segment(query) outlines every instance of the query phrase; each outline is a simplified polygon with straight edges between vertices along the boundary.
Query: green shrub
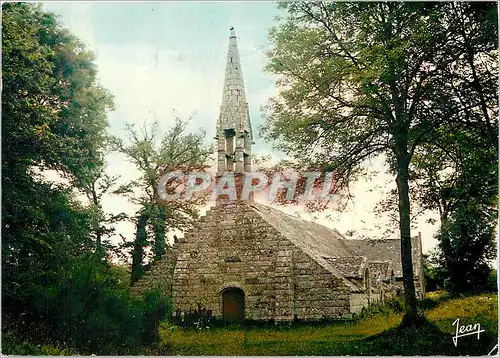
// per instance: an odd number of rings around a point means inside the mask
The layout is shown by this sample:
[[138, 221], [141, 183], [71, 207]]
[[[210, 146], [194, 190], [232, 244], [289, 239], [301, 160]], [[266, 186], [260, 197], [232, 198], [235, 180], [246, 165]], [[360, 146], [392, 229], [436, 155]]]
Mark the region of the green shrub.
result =
[[438, 301], [428, 297], [418, 301], [418, 308], [422, 310], [429, 310], [437, 306]]
[[397, 314], [404, 312], [404, 301], [399, 297], [394, 297], [382, 304], [375, 304], [368, 307], [363, 308], [361, 312], [354, 317], [357, 319], [362, 319], [379, 315], [385, 315], [385, 316], [396, 313]]
[[405, 305], [403, 299], [399, 297], [395, 297], [390, 300], [384, 305], [382, 306], [386, 306], [389, 307], [391, 314], [392, 312], [397, 313], [402, 313], [404, 310]]
[[12, 332], [7, 332], [2, 335], [2, 354], [11, 355], [42, 355], [57, 356], [76, 355], [77, 353], [75, 349], [71, 347], [62, 347], [55, 344], [39, 344], [27, 341], [18, 337]]
[[488, 276], [486, 290], [488, 292], [498, 292], [497, 269], [493, 269]]
[[160, 321], [169, 316], [171, 311], [170, 299], [155, 291], [149, 291], [140, 296], [132, 295], [129, 287], [120, 282], [123, 275], [116, 270], [110, 270], [99, 253], [87, 253], [72, 262], [71, 267], [66, 267], [55, 275], [45, 286], [40, 286], [29, 295], [29, 299], [23, 303], [23, 310], [28, 313], [21, 318], [16, 319], [7, 316], [8, 320], [4, 320], [4, 327], [8, 326], [10, 331], [15, 331], [18, 337], [29, 342], [51, 342], [48, 346], [72, 346], [81, 354], [120, 354], [139, 354], [143, 348], [158, 340], [157, 329]]
[[158, 331], [160, 342], [161, 345], [168, 349], [169, 348], [171, 347], [173, 342], [172, 337], [175, 332], [180, 329], [180, 327], [170, 323], [168, 321], [164, 321], [160, 323], [160, 325]]

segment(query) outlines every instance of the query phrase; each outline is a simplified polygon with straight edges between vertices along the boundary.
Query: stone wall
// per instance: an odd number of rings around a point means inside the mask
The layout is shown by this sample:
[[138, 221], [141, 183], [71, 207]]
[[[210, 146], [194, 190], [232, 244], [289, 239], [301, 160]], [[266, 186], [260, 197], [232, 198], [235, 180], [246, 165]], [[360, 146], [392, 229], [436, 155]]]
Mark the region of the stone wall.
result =
[[[425, 292], [425, 288], [422, 281], [423, 274], [416, 277], [414, 278], [414, 282], [416, 295], [417, 299], [422, 299], [424, 296]], [[394, 289], [395, 287], [396, 294], [403, 298], [404, 294], [404, 291], [403, 278], [401, 277], [396, 280], [394, 284]]]
[[300, 249], [294, 246], [293, 254], [295, 297], [295, 318], [303, 320], [316, 320], [326, 318], [350, 318], [350, 288], [345, 285], [342, 281], [320, 265]]
[[274, 318], [276, 294], [274, 287], [278, 251], [283, 247], [282, 242], [271, 234], [271, 228], [256, 215], [249, 206], [222, 206], [210, 210], [194, 232], [188, 233], [183, 241], [179, 243], [179, 254], [173, 280], [173, 300], [175, 309], [188, 310], [199, 305], [212, 311], [215, 316], [221, 317], [221, 290], [230, 287], [239, 287], [245, 292], [246, 318], [261, 320]]
[[372, 305], [382, 304], [395, 297], [396, 295], [395, 287], [394, 283], [386, 282], [380, 282], [376, 284], [372, 284], [371, 293], [369, 300], [369, 304]]
[[283, 238], [279, 233], [248, 205], [223, 205], [210, 210], [195, 230], [187, 234], [183, 241], [179, 242], [177, 249], [179, 253], [173, 277], [173, 301], [175, 309], [188, 310], [200, 306], [210, 310], [219, 318], [222, 314], [221, 290], [230, 287], [238, 287], [245, 292], [245, 319], [260, 320], [289, 321], [294, 319], [313, 320], [324, 318], [348, 318], [350, 306], [349, 287], [288, 240]]
[[363, 293], [352, 293], [350, 296], [349, 305], [350, 303], [350, 311], [353, 313], [357, 313], [361, 312], [363, 308], [368, 306], [369, 302], [369, 299], [367, 295]]
[[177, 252], [175, 248], [167, 247], [163, 258], [159, 261], [153, 263], [150, 270], [143, 275], [134, 285], [132, 289], [135, 294], [145, 290], [153, 289], [157, 289], [166, 295], [170, 295], [172, 291], [172, 279], [177, 257]]
[[425, 296], [426, 291], [425, 291], [424, 268], [423, 256], [422, 251], [422, 243], [421, 234], [419, 233], [417, 241], [418, 248], [416, 249], [418, 256], [416, 262], [418, 262], [418, 268], [415, 270], [418, 274], [415, 284], [417, 297], [422, 300]]

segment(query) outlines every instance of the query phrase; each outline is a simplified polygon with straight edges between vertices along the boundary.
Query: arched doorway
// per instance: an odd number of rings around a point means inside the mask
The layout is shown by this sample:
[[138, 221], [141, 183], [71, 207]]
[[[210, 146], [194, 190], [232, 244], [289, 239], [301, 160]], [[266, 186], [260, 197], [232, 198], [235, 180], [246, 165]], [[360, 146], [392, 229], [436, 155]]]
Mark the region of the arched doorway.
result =
[[222, 311], [224, 323], [236, 323], [244, 321], [245, 315], [245, 297], [244, 293], [241, 289], [233, 287], [224, 289], [221, 293], [222, 297]]

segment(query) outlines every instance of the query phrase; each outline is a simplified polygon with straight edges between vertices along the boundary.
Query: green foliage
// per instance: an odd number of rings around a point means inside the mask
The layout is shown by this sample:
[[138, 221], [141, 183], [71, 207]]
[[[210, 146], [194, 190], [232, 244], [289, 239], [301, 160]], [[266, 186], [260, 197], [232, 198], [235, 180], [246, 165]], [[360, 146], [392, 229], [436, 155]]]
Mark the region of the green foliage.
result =
[[115, 232], [115, 224], [121, 221], [128, 219], [128, 215], [124, 213], [114, 214], [108, 214], [104, 212], [102, 205], [103, 196], [106, 194], [113, 194], [119, 176], [111, 176], [106, 173], [104, 164], [100, 167], [96, 168], [91, 173], [90, 171], [82, 184], [82, 190], [85, 194], [90, 204], [89, 208], [92, 213], [91, 231], [94, 240], [97, 246], [103, 246], [107, 249], [113, 251], [120, 256], [116, 246], [110, 243], [109, 239]]
[[4, 3], [2, 7], [2, 74], [3, 85], [2, 98], [2, 130], [4, 134], [2, 141], [2, 166], [6, 168], [9, 176], [16, 166], [20, 172], [27, 170], [30, 166], [63, 170], [80, 186], [92, 171], [102, 163], [100, 151], [104, 141], [107, 122], [106, 112], [113, 108], [112, 99], [108, 92], [96, 83], [96, 69], [93, 60], [93, 54], [87, 50], [83, 44], [57, 24], [55, 15], [41, 11], [40, 6], [24, 3]]
[[437, 306], [437, 301], [427, 297], [418, 302], [418, 307], [422, 310], [429, 310]]
[[[498, 192], [498, 105], [496, 80], [498, 76], [496, 26], [497, 4], [482, 3], [477, 5], [443, 6], [442, 20], [448, 27], [448, 37], [455, 40], [447, 44], [449, 53], [457, 62], [442, 71], [443, 86], [439, 86], [439, 100], [434, 104], [443, 117], [450, 119], [438, 129], [429, 134], [415, 151], [411, 162], [410, 173], [413, 183], [411, 198], [424, 210], [438, 210], [442, 234], [453, 231], [455, 249], [451, 249], [445, 241], [439, 244], [440, 258], [435, 266], [434, 277], [429, 279], [431, 287], [436, 284], [443, 288], [445, 278], [447, 289], [465, 291], [450, 273], [452, 261], [466, 261], [471, 270], [482, 267], [481, 284], [465, 290], [477, 290], [483, 283], [488, 270], [484, 265], [484, 258], [491, 256], [491, 240], [469, 240], [466, 233], [457, 227], [456, 222], [468, 214], [470, 222], [480, 220], [486, 230], [490, 230], [497, 218]], [[447, 241], [446, 235], [438, 235], [437, 239]], [[395, 194], [387, 202], [394, 205]], [[476, 207], [472, 211], [463, 207]]]
[[434, 292], [427, 293], [425, 298], [421, 300], [418, 302], [419, 306], [420, 309], [426, 311], [430, 310], [436, 307], [440, 304], [444, 302], [453, 298], [457, 298], [452, 293], [445, 291], [432, 291]]
[[25, 356], [32, 355], [44, 355], [57, 356], [76, 355], [77, 353], [74, 349], [70, 348], [61, 348], [57, 346], [49, 344], [36, 344], [32, 342], [20, 339], [10, 332], [8, 332], [2, 335], [2, 354], [21, 355]]
[[[54, 14], [42, 12], [40, 6], [26, 3], [7, 3], [2, 5], [2, 212], [2, 318], [3, 354], [34, 354], [53, 355], [78, 353], [97, 354], [134, 354], [157, 338], [157, 323], [170, 314], [170, 300], [153, 291], [142, 297], [135, 297], [129, 291], [128, 279], [124, 284], [124, 269], [108, 264], [106, 248], [99, 240], [110, 232], [114, 218], [104, 218], [99, 198], [113, 185], [113, 180], [102, 175], [107, 112], [112, 109], [111, 95], [96, 82], [96, 70], [92, 54], [74, 37], [58, 25]], [[69, 180], [70, 185], [47, 182], [42, 175], [45, 169], [53, 169]], [[85, 193], [92, 203], [88, 208], [75, 199], [75, 190]]]
[[[476, 128], [453, 130], [446, 129], [439, 132], [440, 144], [423, 146], [415, 155], [414, 174], [419, 182], [417, 198], [420, 204], [429, 209], [438, 209], [440, 216], [440, 232], [435, 236], [439, 242], [434, 265], [434, 278], [441, 287], [460, 292], [484, 290], [487, 285], [486, 281], [489, 270], [489, 260], [494, 258], [495, 247], [494, 243], [495, 227], [497, 221], [498, 189], [497, 169], [498, 165], [496, 143], [491, 143], [487, 137], [481, 136]], [[490, 125], [497, 127], [497, 122]], [[446, 288], [443, 282], [446, 278]]]
[[3, 189], [9, 189], [17, 193], [16, 199], [6, 200], [3, 204], [3, 218], [5, 227], [3, 231], [2, 254], [2, 316], [5, 321], [15, 321], [23, 317], [23, 321], [33, 321], [39, 318], [36, 306], [43, 304], [39, 296], [40, 290], [57, 282], [62, 272], [73, 263], [76, 258], [94, 248], [89, 233], [89, 213], [81, 205], [70, 198], [69, 190], [57, 188], [48, 183], [35, 182], [25, 177], [24, 185], [5, 185]]
[[143, 322], [145, 331], [143, 341], [150, 344], [158, 340], [158, 328], [162, 320], [171, 318], [172, 310], [172, 306], [170, 298], [163, 295], [160, 291], [151, 290], [142, 293], [144, 305]]
[[25, 3], [7, 3], [2, 5], [2, 66], [3, 70], [2, 113], [2, 180], [3, 224], [2, 241], [3, 315], [9, 314], [11, 318], [21, 315], [27, 319], [31, 314], [30, 307], [41, 285], [50, 284], [62, 269], [77, 256], [94, 247], [88, 231], [92, 221], [92, 212], [74, 200], [71, 189], [43, 181], [40, 171], [47, 169], [57, 169], [62, 176], [69, 176], [73, 184], [80, 185], [89, 173], [101, 163], [100, 149], [103, 144], [106, 124], [106, 112], [112, 108], [111, 96], [95, 82], [96, 73], [91, 53], [76, 39], [65, 30], [58, 26], [54, 15], [42, 12], [39, 6]]
[[26, 339], [43, 342], [48, 341], [54, 342], [63, 347], [87, 354], [136, 354], [145, 346], [150, 345], [157, 340], [157, 329], [159, 322], [171, 314], [171, 304], [169, 299], [154, 291], [144, 293], [142, 297], [136, 297], [131, 294], [128, 287], [122, 284], [123, 273], [107, 265], [102, 255], [87, 253], [76, 259], [54, 278], [52, 282], [42, 287], [38, 287], [34, 294], [31, 310], [32, 320], [28, 322], [28, 317], [23, 318], [19, 325], [11, 327], [11, 331]]
[[473, 204], [468, 199], [465, 205], [459, 205], [438, 234], [440, 253], [440, 262], [447, 270], [448, 278], [446, 290], [460, 292], [484, 292], [488, 286], [488, 277], [491, 271], [490, 260], [495, 259], [495, 233], [496, 217], [493, 213], [489, 215]]
[[356, 319], [364, 319], [369, 317], [373, 317], [383, 315], [389, 316], [395, 314], [400, 314], [404, 312], [404, 301], [399, 297], [395, 297], [390, 300], [380, 305], [375, 304], [363, 309], [357, 316], [356, 314]]
[[172, 342], [173, 344], [173, 340], [172, 336], [180, 327], [177, 326], [172, 324], [167, 321], [162, 321], [164, 322], [161, 322], [158, 330], [159, 338], [162, 345], [167, 348], [171, 348]]
[[497, 270], [495, 269], [493, 269], [488, 276], [488, 280], [486, 292], [498, 292], [498, 283]]
[[424, 264], [423, 268], [424, 276], [425, 287], [428, 292], [436, 290], [438, 285], [436, 281], [434, 272], [433, 267], [429, 265], [427, 261], [425, 261]]
[[425, 287], [427, 292], [431, 292], [443, 289], [444, 287], [444, 282], [447, 276], [447, 272], [441, 267], [437, 261], [437, 253], [433, 252], [429, 258], [425, 258], [423, 267], [424, 269], [424, 273]]
[[489, 261], [495, 257], [495, 228], [497, 220], [497, 212], [498, 194], [496, 149], [477, 136], [473, 136], [469, 130], [468, 135], [456, 135], [453, 140], [458, 141], [459, 147], [448, 146], [448, 151], [454, 154], [457, 159], [447, 160], [458, 167], [447, 177], [437, 178], [428, 186], [429, 190], [425, 194], [424, 199], [431, 200], [434, 205], [439, 207], [441, 215], [441, 228], [436, 237], [439, 241], [437, 257], [438, 270], [444, 271], [448, 289], [460, 292], [471, 292], [485, 290], [487, 286], [487, 277], [491, 269]]

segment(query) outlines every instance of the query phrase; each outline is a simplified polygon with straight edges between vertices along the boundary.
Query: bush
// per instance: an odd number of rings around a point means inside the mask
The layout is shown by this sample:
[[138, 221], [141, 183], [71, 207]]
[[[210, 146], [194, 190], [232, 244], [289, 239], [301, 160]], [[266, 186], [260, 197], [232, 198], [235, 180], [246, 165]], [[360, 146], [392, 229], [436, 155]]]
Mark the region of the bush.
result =
[[38, 344], [24, 340], [18, 337], [12, 332], [8, 332], [2, 335], [2, 354], [17, 355], [27, 356], [28, 355], [39, 355], [56, 356], [75, 355], [76, 351], [72, 347], [66, 348], [58, 346], [54, 344]]
[[395, 297], [386, 303], [387, 307], [389, 307], [390, 311], [390, 313], [394, 312], [395, 313], [400, 313], [404, 312], [404, 309], [405, 305], [403, 299], [400, 297]]
[[194, 309], [187, 311], [176, 311], [173, 317], [173, 323], [183, 327], [192, 327], [196, 328], [205, 327], [209, 326], [213, 324], [215, 320], [212, 315], [212, 311], [204, 308], [199, 305], [196, 309]]
[[160, 324], [164, 319], [171, 319], [172, 307], [170, 298], [163, 295], [160, 291], [152, 290], [143, 293], [143, 305], [142, 309], [143, 323], [143, 337], [142, 341], [147, 344], [151, 344], [159, 340], [158, 331]]
[[498, 291], [497, 270], [496, 269], [492, 270], [488, 276], [486, 290], [488, 292], [498, 292]]
[[168, 322], [169, 321], [164, 321], [160, 323], [160, 325], [158, 331], [160, 344], [166, 348], [169, 349], [172, 345], [173, 342], [172, 337], [173, 335], [180, 327], [177, 326]]
[[[4, 327], [8, 327], [7, 331], [15, 332], [19, 339], [29, 342], [49, 342], [49, 346], [73, 348], [81, 354], [126, 354], [139, 354], [142, 348], [158, 340], [158, 326], [161, 321], [170, 315], [171, 309], [170, 299], [155, 291], [148, 291], [139, 296], [133, 295], [128, 286], [123, 285], [117, 277], [117, 270], [110, 270], [99, 254], [84, 254], [63, 270], [45, 286], [40, 286], [30, 296], [24, 307], [26, 314], [20, 318], [7, 317], [4, 321]], [[11, 354], [20, 349], [10, 346], [4, 353]]]
[[418, 308], [422, 310], [429, 310], [437, 306], [438, 302], [438, 301], [428, 297], [427, 297], [419, 301], [418, 302]]
[[393, 297], [393, 298], [381, 305], [377, 304], [367, 307], [363, 308], [361, 312], [356, 316], [357, 319], [361, 319], [378, 315], [388, 315], [396, 313], [398, 314], [404, 312], [404, 302], [402, 298], [398, 297]]

